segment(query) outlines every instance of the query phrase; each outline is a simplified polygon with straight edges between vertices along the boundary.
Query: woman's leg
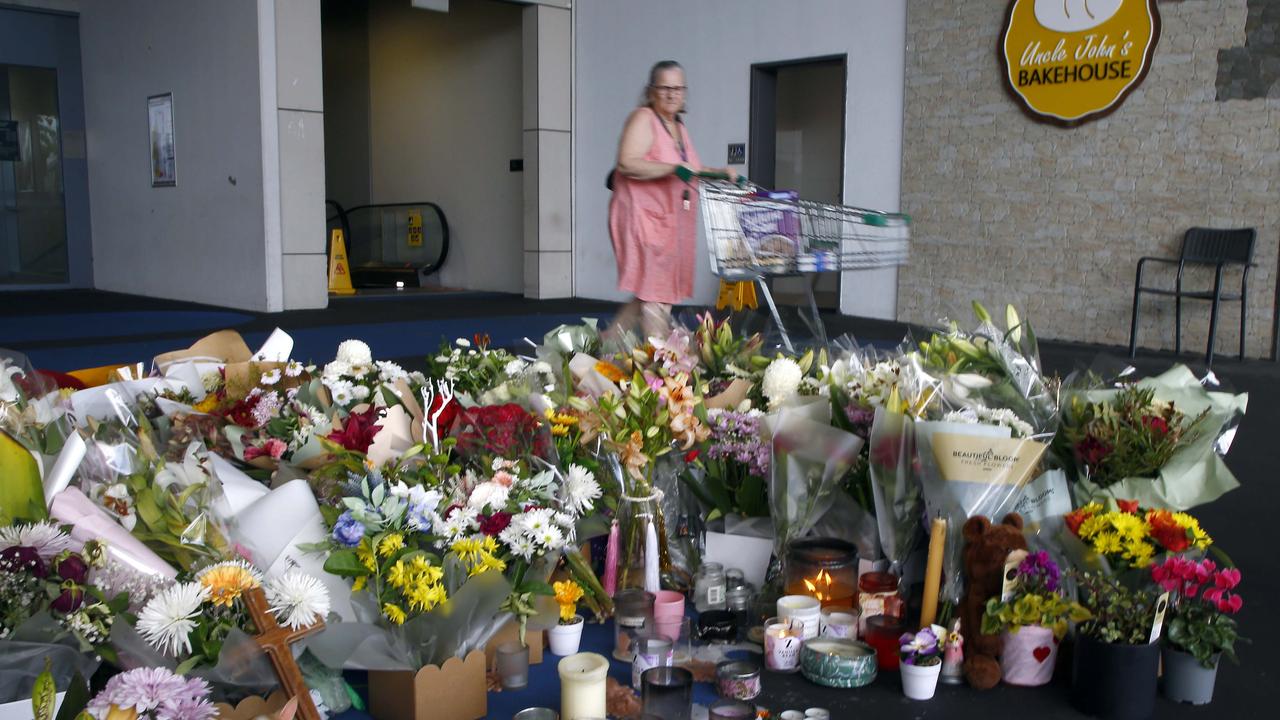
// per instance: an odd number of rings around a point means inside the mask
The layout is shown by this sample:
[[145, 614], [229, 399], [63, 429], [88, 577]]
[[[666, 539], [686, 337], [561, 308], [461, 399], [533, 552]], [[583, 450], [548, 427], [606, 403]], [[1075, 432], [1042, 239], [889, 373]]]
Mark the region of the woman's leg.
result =
[[[642, 302], [637, 298], [632, 298], [629, 302], [622, 306], [616, 314], [610, 324], [601, 335], [602, 342], [608, 350], [625, 350], [626, 336], [629, 334], [634, 335], [641, 320]], [[620, 347], [612, 347], [617, 344]]]

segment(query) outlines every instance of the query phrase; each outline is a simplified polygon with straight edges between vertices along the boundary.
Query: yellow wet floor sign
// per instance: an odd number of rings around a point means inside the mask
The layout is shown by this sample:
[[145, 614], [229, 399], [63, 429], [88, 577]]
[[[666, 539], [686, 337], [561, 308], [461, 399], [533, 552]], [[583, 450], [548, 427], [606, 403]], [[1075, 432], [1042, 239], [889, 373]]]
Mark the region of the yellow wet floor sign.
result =
[[350, 269], [342, 229], [335, 228], [332, 232], [329, 266], [328, 289], [330, 294], [345, 295], [356, 294], [351, 282]]
[[758, 305], [754, 281], [741, 281], [731, 282], [720, 280], [719, 291], [716, 307], [717, 311], [728, 306], [737, 311], [747, 307], [755, 309]]

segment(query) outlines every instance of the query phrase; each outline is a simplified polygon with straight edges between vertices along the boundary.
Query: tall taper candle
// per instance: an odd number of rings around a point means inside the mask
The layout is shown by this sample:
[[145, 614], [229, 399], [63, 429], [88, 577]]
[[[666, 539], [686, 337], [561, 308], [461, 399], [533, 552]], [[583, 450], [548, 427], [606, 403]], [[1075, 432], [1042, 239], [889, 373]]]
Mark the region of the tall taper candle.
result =
[[923, 595], [923, 600], [920, 627], [926, 627], [934, 623], [936, 617], [943, 563], [943, 558], [946, 541], [947, 520], [940, 518], [936, 518], [931, 522], [930, 538]]

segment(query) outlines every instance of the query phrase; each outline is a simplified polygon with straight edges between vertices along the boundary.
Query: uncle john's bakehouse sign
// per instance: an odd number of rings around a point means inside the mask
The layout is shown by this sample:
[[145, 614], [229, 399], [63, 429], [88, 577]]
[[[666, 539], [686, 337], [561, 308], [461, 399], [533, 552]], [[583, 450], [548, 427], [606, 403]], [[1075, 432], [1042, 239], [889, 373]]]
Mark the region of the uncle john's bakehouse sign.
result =
[[1140, 84], [1149, 69], [1160, 29], [1156, 0], [1011, 0], [1001, 35], [999, 54], [1007, 88], [1034, 119], [1070, 126], [1096, 119], [1114, 111], [1129, 93]]

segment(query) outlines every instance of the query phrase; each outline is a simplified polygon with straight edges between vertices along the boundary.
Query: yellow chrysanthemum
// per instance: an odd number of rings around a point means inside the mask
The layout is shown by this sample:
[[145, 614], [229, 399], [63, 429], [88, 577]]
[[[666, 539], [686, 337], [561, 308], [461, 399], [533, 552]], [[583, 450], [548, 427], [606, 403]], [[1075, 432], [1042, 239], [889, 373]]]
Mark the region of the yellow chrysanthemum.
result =
[[216, 409], [218, 403], [218, 399], [214, 393], [208, 393], [204, 399], [194, 405], [192, 409], [202, 413], [209, 413]]
[[575, 616], [577, 602], [581, 599], [584, 593], [580, 585], [572, 580], [554, 582], [553, 586], [556, 601], [559, 606], [561, 620], [567, 622]]
[[471, 565], [477, 562], [479, 554], [483, 552], [483, 545], [480, 540], [473, 538], [463, 538], [456, 541], [452, 544], [451, 549], [458, 557], [465, 564]]
[[243, 561], [225, 561], [208, 567], [198, 573], [196, 580], [209, 591], [209, 601], [216, 605], [229, 607], [246, 591], [260, 586], [260, 580], [257, 571]]
[[389, 558], [397, 551], [404, 547], [404, 537], [399, 533], [388, 533], [381, 541], [378, 546], [378, 554], [384, 558]]
[[551, 427], [551, 434], [555, 437], [564, 437], [568, 435], [569, 429], [567, 426], [559, 424], [553, 424]]
[[1192, 544], [1197, 548], [1203, 550], [1208, 548], [1213, 542], [1211, 538], [1201, 527], [1197, 519], [1186, 513], [1180, 512], [1176, 512], [1171, 514], [1176, 523], [1190, 532]]
[[486, 553], [495, 554], [498, 552], [499, 548], [497, 540], [492, 536], [486, 536], [482, 542], [482, 548]]
[[397, 625], [403, 624], [406, 619], [406, 614], [404, 610], [397, 605], [390, 603], [386, 603], [383, 607], [383, 613], [387, 618]]
[[387, 575], [387, 581], [392, 587], [403, 588], [410, 580], [411, 571], [406, 565], [405, 561], [402, 559], [392, 565]]
[[420, 582], [408, 590], [405, 594], [409, 601], [410, 609], [421, 612], [428, 612], [447, 599], [446, 592], [441, 584], [431, 584]]
[[361, 591], [365, 589], [367, 584], [367, 576], [358, 576], [354, 581], [352, 586], [353, 592], [357, 592]]
[[367, 570], [372, 573], [377, 571], [377, 562], [373, 551], [367, 539], [363, 539], [360, 544], [356, 549], [356, 554], [358, 559]]

